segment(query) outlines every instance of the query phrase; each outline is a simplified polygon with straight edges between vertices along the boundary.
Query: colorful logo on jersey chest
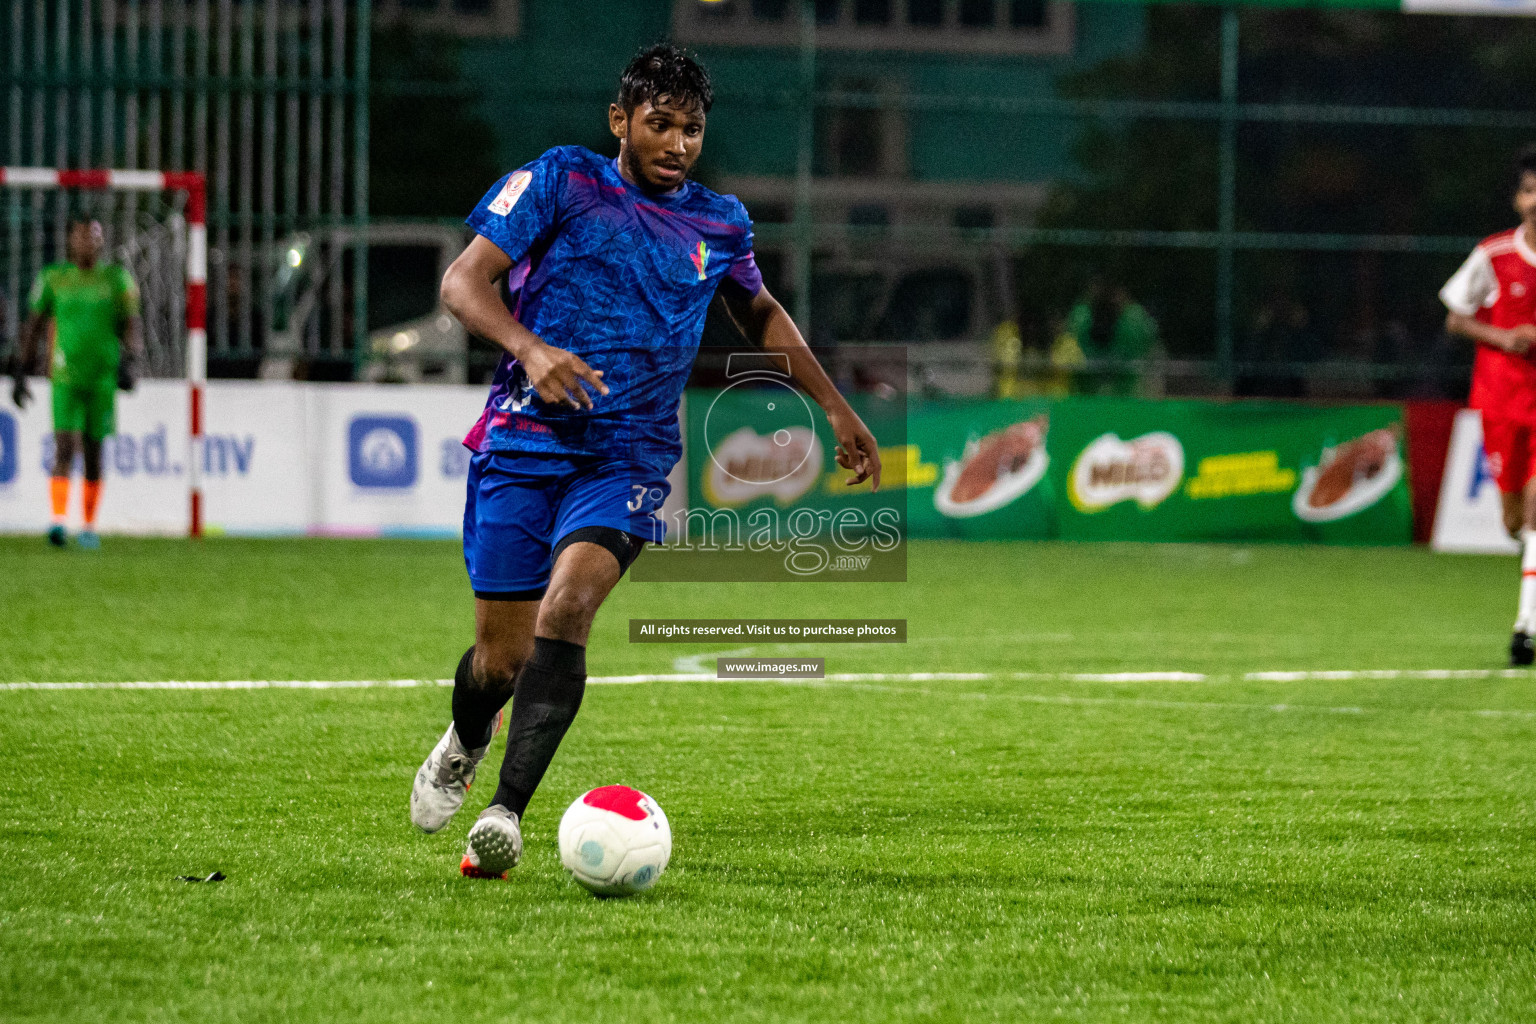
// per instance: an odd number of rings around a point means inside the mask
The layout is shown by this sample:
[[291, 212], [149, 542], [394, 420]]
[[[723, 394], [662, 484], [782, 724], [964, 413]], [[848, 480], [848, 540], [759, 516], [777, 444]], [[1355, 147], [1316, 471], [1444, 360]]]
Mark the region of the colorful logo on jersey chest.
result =
[[701, 240], [694, 251], [689, 254], [698, 274], [698, 280], [703, 281], [707, 279], [707, 269], [710, 253], [705, 243]]

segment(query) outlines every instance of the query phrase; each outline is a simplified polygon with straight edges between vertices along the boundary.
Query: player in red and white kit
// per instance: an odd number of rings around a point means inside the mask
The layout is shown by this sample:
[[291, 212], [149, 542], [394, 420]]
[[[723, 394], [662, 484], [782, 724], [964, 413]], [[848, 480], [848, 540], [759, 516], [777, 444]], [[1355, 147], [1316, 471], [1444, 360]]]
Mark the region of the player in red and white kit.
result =
[[1522, 581], [1510, 657], [1512, 666], [1531, 665], [1536, 658], [1536, 475], [1536, 333], [1536, 144], [1523, 149], [1516, 160], [1513, 204], [1522, 225], [1484, 239], [1439, 294], [1448, 309], [1447, 330], [1477, 343], [1469, 405], [1481, 412], [1488, 465], [1502, 494], [1505, 526], [1522, 544]]

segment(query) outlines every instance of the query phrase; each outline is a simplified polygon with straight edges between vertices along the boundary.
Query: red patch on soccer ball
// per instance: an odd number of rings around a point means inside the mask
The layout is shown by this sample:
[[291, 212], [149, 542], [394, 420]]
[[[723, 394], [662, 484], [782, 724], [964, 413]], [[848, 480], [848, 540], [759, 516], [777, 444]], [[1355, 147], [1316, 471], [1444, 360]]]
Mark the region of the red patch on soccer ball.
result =
[[629, 819], [638, 821], [643, 820], [648, 816], [648, 811], [643, 808], [641, 802], [645, 796], [639, 791], [621, 784], [596, 788], [584, 795], [583, 802], [590, 806], [609, 811]]

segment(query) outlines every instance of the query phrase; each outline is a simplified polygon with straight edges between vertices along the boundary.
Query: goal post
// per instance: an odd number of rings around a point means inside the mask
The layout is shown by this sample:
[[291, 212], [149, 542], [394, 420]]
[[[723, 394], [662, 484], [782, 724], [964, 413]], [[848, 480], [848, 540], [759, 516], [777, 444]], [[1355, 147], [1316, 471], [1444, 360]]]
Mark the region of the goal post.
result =
[[201, 490], [204, 400], [207, 366], [207, 259], [206, 182], [203, 174], [195, 172], [144, 170], [81, 170], [37, 167], [0, 167], [0, 189], [121, 191], [126, 192], [177, 192], [186, 194], [184, 215], [186, 224], [185, 295], [185, 369], [189, 395], [189, 533], [193, 538], [202, 536], [203, 515]]

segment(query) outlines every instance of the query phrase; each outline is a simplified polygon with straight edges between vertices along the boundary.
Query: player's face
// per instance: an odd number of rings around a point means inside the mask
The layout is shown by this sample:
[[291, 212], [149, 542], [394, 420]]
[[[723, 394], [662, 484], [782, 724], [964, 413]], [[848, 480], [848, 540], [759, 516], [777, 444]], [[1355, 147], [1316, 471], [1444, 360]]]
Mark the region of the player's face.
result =
[[610, 128], [621, 141], [620, 163], [637, 185], [657, 191], [668, 191], [681, 185], [696, 162], [701, 151], [705, 127], [705, 114], [698, 105], [682, 107], [672, 105], [665, 95], [654, 101], [643, 102], [627, 113], [617, 104], [610, 107]]
[[1520, 183], [1514, 198], [1514, 208], [1526, 224], [1536, 224], [1536, 173], [1526, 172], [1521, 176]]
[[101, 224], [95, 221], [77, 223], [71, 226], [67, 239], [70, 257], [74, 262], [94, 263], [99, 255], [103, 242], [103, 234]]

